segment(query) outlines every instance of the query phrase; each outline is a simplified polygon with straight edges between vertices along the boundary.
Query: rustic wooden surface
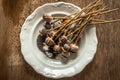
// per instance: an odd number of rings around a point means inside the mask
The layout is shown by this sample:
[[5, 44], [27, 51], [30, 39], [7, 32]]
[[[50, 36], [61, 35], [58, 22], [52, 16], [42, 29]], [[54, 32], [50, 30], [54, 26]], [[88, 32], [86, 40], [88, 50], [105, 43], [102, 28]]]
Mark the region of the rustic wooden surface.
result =
[[[19, 35], [21, 27], [25, 19], [30, 13], [34, 11], [34, 9], [43, 4], [50, 2], [63, 1], [72, 3], [78, 6], [83, 7], [95, 0], [0, 0], [0, 80], [54, 80], [52, 79], [43, 77], [43, 76], [38, 74], [26, 63], [21, 54], [20, 48]], [[98, 25], [97, 26], [97, 34], [99, 42], [96, 54], [92, 62], [80, 73], [70, 78], [66, 78], [60, 79], [58, 80], [120, 80], [120, 23], [108, 23], [110, 24]], [[120, 0], [104, 0], [106, 5], [111, 9], [116, 7], [120, 8]], [[111, 19], [120, 18], [120, 11], [117, 11], [117, 12], [106, 15], [101, 16], [100, 18], [105, 19]]]

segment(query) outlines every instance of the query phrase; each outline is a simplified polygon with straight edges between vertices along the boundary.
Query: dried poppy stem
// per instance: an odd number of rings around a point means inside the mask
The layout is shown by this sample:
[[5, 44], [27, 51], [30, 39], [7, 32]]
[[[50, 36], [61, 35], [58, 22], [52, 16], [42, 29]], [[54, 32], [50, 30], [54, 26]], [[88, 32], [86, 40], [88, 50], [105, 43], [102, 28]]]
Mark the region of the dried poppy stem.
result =
[[70, 16], [77, 14], [77, 12], [73, 13], [72, 14], [61, 17], [52, 17], [55, 19], [68, 19], [72, 17]]
[[[79, 29], [75, 34], [75, 36], [74, 34], [71, 40], [72, 43], [74, 40], [75, 40], [79, 33], [82, 27], [83, 26], [77, 26], [80, 27]], [[82, 25], [86, 20], [85, 19], [78, 25]]]
[[[85, 26], [80, 29], [79, 32], [77, 39], [75, 41], [76, 45], [77, 44], [79, 40], [82, 33], [87, 26], [87, 25], [91, 24], [90, 23], [97, 14], [96, 15], [88, 17], [88, 21], [87, 19]], [[99, 14], [99, 13], [98, 12], [98, 14]]]
[[[81, 18], [79, 18], [71, 22], [68, 26], [81, 20], [83, 19]], [[54, 30], [60, 28], [61, 26], [54, 28]]]
[[91, 11], [92, 11], [92, 9], [94, 10], [95, 8], [95, 11], [98, 7], [103, 5], [103, 1], [99, 0], [100, 1], [96, 2], [96, 4], [90, 7], [92, 8], [90, 8], [89, 9], [84, 12], [87, 13]]
[[71, 39], [71, 43], [75, 40], [79, 33], [78, 31], [75, 36]]
[[[64, 30], [68, 30], [71, 26], [69, 25], [73, 25], [72, 24], [77, 22], [78, 21], [82, 20], [82, 18], [80, 18], [76, 20], [71, 22], [68, 26], [69, 27], [64, 28]], [[59, 34], [55, 39], [55, 40], [59, 38], [60, 36], [61, 34], [62, 36], [62, 32], [60, 33]]]
[[[79, 32], [82, 29], [81, 28], [75, 33], [75, 35], [74, 34], [71, 40], [72, 43], [76, 38], [78, 36]], [[83, 23], [83, 20], [80, 25]], [[69, 34], [72, 33], [72, 31]], [[79, 26], [78, 27], [79, 27]], [[80, 26], [81, 27], [81, 26]]]
[[[66, 23], [67, 24], [63, 26], [55, 33], [58, 33], [60, 31], [68, 24], [73, 20], [77, 18], [79, 16], [87, 9], [91, 6], [93, 6], [94, 3], [98, 1], [96, 1], [92, 3], [85, 7], [80, 11], [77, 13], [76, 13], [75, 17], [71, 18], [73, 19], [67, 21]], [[102, 0], [98, 0], [100, 1]]]
[[[55, 29], [55, 31], [59, 30], [59, 28], [60, 28], [64, 25], [66, 24], [67, 20], [63, 22], [62, 25], [54, 28], [49, 29], [51, 30], [46, 30], [49, 32], [53, 30], [54, 31]], [[56, 29], [57, 29], [58, 30], [56, 30]]]
[[[93, 19], [93, 21], [98, 21], [96, 22], [92, 22], [92, 24], [100, 24], [107, 23], [116, 22], [120, 22], [120, 19], [107, 21], [105, 20], [101, 20]], [[80, 30], [79, 35], [76, 40], [75, 43], [77, 43], [80, 37], [82, 32], [83, 32], [85, 28], [84, 26], [82, 30]], [[118, 9], [114, 9], [112, 10], [106, 12], [109, 12], [114, 11]], [[96, 13], [96, 15], [97, 15], [97, 14]], [[91, 20], [92, 20], [92, 19], [91, 18]], [[89, 22], [89, 24], [90, 24], [90, 23]]]
[[[84, 17], [87, 17], [88, 15], [85, 15], [77, 19], [76, 19], [75, 20], [71, 22], [67, 26], [68, 26], [76, 22], [79, 22], [80, 20], [83, 20]], [[90, 9], [89, 9], [90, 10]], [[89, 15], [90, 15], [90, 14]]]
[[[73, 20], [78, 18], [84, 11], [90, 8], [91, 9], [92, 8], [96, 6], [98, 6], [98, 4], [101, 5], [102, 3], [101, 4], [97, 3], [93, 6], [91, 5], [93, 4], [91, 4], [84, 8], [79, 12], [74, 16], [76, 17], [73, 17], [70, 21], [69, 20], [67, 24], [56, 32], [57, 33], [61, 30], [67, 27], [67, 29], [69, 25], [74, 23], [74, 21]], [[56, 39], [63, 33], [59, 33], [59, 35], [54, 39]], [[75, 21], [81, 20], [79, 19]], [[102, 1], [100, 0], [97, 2]], [[90, 6], [91, 6], [92, 7], [90, 7]], [[73, 22], [72, 23], [72, 21], [73, 21]]]
[[106, 20], [94, 19], [93, 18], [92, 22], [105, 22]]
[[53, 19], [69, 19], [71, 17], [66, 16], [64, 17], [53, 17]]
[[72, 14], [61, 17], [52, 17], [55, 19], [68, 19], [72, 17], [70, 16], [77, 14], [77, 12], [73, 13]]
[[79, 32], [78, 36], [75, 41], [76, 45], [77, 44], [79, 39], [80, 39], [82, 33], [89, 23], [90, 22], [89, 20], [83, 28], [82, 26], [82, 28]]
[[119, 9], [120, 8], [117, 8], [113, 9], [106, 11], [99, 13], [102, 14], [103, 14], [111, 12], [118, 11]]
[[[77, 18], [79, 19], [74, 19], [76, 20], [72, 21], [67, 25], [66, 26], [70, 26], [71, 25], [84, 19], [85, 18]], [[65, 27], [67, 28], [69, 27]]]
[[[85, 20], [83, 25], [81, 27], [78, 32], [78, 34], [79, 35], [75, 36], [76, 41], [75, 39], [75, 43], [77, 43], [79, 38], [80, 38], [82, 32], [87, 26], [92, 19], [92, 17], [90, 16], [86, 19], [88, 20]], [[74, 41], [74, 40], [73, 39], [73, 41]]]
[[[89, 15], [91, 15], [89, 14], [87, 14], [75, 20], [68, 24], [68, 26], [76, 22], [79, 22], [80, 20], [84, 20], [82, 19], [86, 17]], [[91, 14], [93, 14], [94, 12], [92, 13]], [[100, 9], [99, 11], [101, 11]], [[95, 14], [96, 12], [95, 10], [95, 12]], [[103, 9], [102, 8], [102, 10], [103, 10]]]
[[96, 13], [100, 13], [99, 14], [107, 10], [105, 6], [104, 8], [97, 10], [90, 12], [85, 15], [81, 16], [84, 17], [85, 17], [92, 14], [92, 15], [96, 15]]
[[120, 19], [115, 19], [117, 20], [111, 20], [109, 21], [103, 20], [103, 22], [93, 22], [90, 24], [100, 24], [109, 23], [116, 22], [120, 22]]
[[[100, 12], [104, 10], [104, 8], [99, 10], [93, 11], [94, 12], [95, 12], [94, 16], [98, 15]], [[79, 26], [77, 29], [70, 34], [66, 36], [69, 37], [70, 36], [80, 29]], [[90, 16], [89, 12], [88, 14], [85, 14], [88, 15], [89, 14]], [[91, 13], [91, 15], [92, 15], [92, 14]]]
[[[67, 26], [71, 25], [72, 24], [81, 20], [83, 20], [83, 18], [87, 17], [89, 15], [93, 14], [94, 12], [90, 14], [87, 14], [77, 19], [76, 19], [68, 24]], [[100, 9], [99, 11], [101, 11]], [[96, 14], [96, 11], [95, 12]]]

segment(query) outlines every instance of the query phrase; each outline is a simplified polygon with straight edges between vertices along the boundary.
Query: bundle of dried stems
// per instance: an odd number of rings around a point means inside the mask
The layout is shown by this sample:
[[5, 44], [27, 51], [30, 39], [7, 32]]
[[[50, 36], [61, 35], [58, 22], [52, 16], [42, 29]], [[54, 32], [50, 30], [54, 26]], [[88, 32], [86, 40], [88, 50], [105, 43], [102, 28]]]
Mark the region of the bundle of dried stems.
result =
[[91, 3], [85, 7], [81, 10], [73, 14], [67, 16], [61, 17], [54, 17], [48, 14], [45, 14], [43, 17], [43, 18], [46, 22], [45, 27], [46, 28], [41, 31], [40, 30], [40, 35], [43, 39], [44, 38], [43, 42], [45, 46], [49, 47], [50, 50], [46, 50], [46, 52], [50, 52], [47, 55], [48, 57], [53, 58], [53, 57], [67, 62], [68, 61], [70, 56], [77, 53], [78, 49], [79, 49], [79, 45], [78, 45], [80, 41], [81, 36], [83, 32], [86, 28], [88, 26], [92, 25], [108, 23], [113, 22], [119, 22], [120, 20], [120, 19], [112, 20], [109, 21], [105, 20], [96, 19], [96, 16], [104, 14], [111, 12], [117, 11], [118, 9], [118, 8], [110, 10], [105, 6], [102, 0], [98, 0]]

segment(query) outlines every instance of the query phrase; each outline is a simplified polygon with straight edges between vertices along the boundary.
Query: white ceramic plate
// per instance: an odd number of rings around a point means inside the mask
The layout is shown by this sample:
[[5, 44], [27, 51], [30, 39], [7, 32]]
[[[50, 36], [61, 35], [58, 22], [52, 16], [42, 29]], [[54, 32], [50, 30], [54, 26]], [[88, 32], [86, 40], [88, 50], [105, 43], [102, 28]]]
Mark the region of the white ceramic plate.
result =
[[89, 26], [84, 33], [83, 37], [80, 44], [80, 48], [78, 52], [78, 56], [73, 60], [69, 61], [69, 63], [65, 64], [63, 64], [59, 61], [51, 59], [50, 59], [39, 50], [37, 46], [37, 38], [39, 34], [39, 29], [40, 31], [43, 27], [44, 21], [43, 22], [42, 17], [44, 13], [55, 14], [61, 14], [68, 15], [74, 13], [79, 10], [80, 10], [80, 8], [70, 3], [58, 2], [56, 3], [48, 3], [43, 5], [39, 7], [29, 16], [28, 16], [23, 25], [21, 31], [20, 36], [21, 46], [21, 50], [24, 57], [24, 58], [28, 64], [32, 66], [35, 71], [47, 77], [53, 78], [57, 78], [70, 77], [82, 71], [85, 67], [93, 58], [95, 54], [97, 46], [98, 40], [97, 42], [96, 32], [96, 28], [92, 26]]

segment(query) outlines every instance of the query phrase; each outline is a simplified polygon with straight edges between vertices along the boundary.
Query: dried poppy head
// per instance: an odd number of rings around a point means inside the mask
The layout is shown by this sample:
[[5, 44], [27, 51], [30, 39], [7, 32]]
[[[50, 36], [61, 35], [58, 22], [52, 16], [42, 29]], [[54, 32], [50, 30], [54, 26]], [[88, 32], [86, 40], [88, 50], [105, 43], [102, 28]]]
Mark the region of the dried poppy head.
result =
[[55, 35], [55, 31], [51, 31], [47, 34], [51, 37]]
[[59, 53], [61, 50], [59, 45], [54, 45], [53, 51], [54, 49], [54, 51]]
[[49, 22], [54, 19], [53, 18], [50, 14], [49, 14], [44, 14], [43, 17], [44, 20], [48, 22]]
[[61, 41], [63, 44], [67, 42], [67, 37], [66, 36], [62, 36], [61, 39]]
[[50, 22], [46, 22], [44, 27], [47, 29], [50, 29], [51, 27], [51, 23]]
[[70, 50], [70, 46], [68, 44], [64, 44], [64, 46], [63, 46], [66, 51], [69, 51]]
[[41, 37], [45, 37], [47, 35], [47, 31], [45, 29], [41, 29], [43, 30], [39, 32]]
[[58, 54], [57, 59], [61, 61], [62, 63], [66, 64], [68, 62], [68, 58], [61, 54]]
[[47, 37], [45, 41], [45, 43], [49, 46], [54, 46], [55, 44], [55, 42], [51, 39], [53, 38]]
[[77, 52], [79, 47], [75, 44], [70, 44], [70, 50], [75, 53]]
[[71, 53], [69, 52], [65, 52], [67, 53], [62, 53], [62, 55], [68, 58], [69, 56], [70, 58]]
[[58, 21], [54, 23], [54, 27], [60, 27], [61, 26], [61, 22], [59, 21]]

